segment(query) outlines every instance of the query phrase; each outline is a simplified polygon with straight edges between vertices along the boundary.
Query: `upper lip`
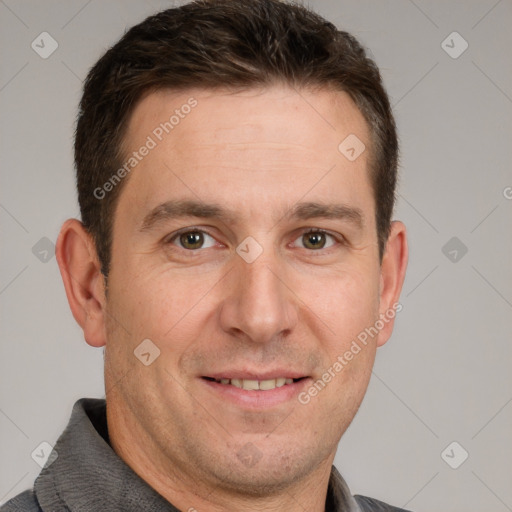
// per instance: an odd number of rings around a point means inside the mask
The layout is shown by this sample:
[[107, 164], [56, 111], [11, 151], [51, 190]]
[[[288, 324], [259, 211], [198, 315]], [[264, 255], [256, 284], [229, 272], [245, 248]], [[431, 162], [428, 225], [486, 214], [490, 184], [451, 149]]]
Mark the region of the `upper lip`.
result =
[[266, 380], [270, 380], [280, 378], [299, 379], [309, 376], [303, 372], [300, 372], [287, 369], [275, 369], [277, 370], [255, 371], [227, 370], [219, 372], [211, 373], [201, 376], [212, 378], [217, 380], [224, 379], [234, 379], [255, 380], [259, 381]]

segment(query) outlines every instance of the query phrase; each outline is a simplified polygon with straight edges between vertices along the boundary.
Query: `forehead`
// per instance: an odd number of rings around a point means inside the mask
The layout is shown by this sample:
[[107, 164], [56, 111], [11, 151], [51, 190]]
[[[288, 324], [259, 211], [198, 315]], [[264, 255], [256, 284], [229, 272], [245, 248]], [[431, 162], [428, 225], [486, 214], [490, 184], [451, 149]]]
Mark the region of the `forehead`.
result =
[[309, 199], [316, 200], [313, 196], [344, 191], [351, 196], [357, 188], [362, 195], [372, 196], [367, 175], [368, 151], [364, 151], [356, 160], [350, 161], [339, 149], [341, 143], [349, 137], [354, 137], [369, 148], [369, 131], [363, 116], [346, 93], [326, 90], [297, 90], [283, 85], [266, 88], [232, 92], [225, 90], [160, 91], [149, 94], [138, 103], [131, 116], [124, 142], [125, 160], [145, 145], [153, 148], [133, 168], [120, 199], [147, 209], [176, 196], [197, 199], [236, 203], [242, 208], [258, 209], [257, 197], [264, 195], [267, 203], [274, 198], [287, 198], [292, 202], [310, 191]]
[[[298, 89], [277, 85], [271, 87], [250, 89], [234, 92], [225, 89], [213, 90], [192, 89], [185, 91], [160, 90], [146, 95], [138, 102], [131, 115], [125, 139], [125, 147], [136, 146], [143, 136], [151, 134], [160, 142], [178, 147], [186, 140], [188, 145], [214, 143], [221, 140], [225, 143], [241, 144], [245, 143], [254, 147], [258, 143], [267, 143], [269, 148], [279, 148], [279, 144], [292, 145], [300, 149], [311, 149], [337, 151], [340, 136], [356, 133], [362, 138], [368, 139], [367, 126], [361, 113], [347, 93], [325, 89], [316, 90]], [[193, 140], [199, 133], [202, 140]], [[240, 146], [241, 150], [249, 148]]]

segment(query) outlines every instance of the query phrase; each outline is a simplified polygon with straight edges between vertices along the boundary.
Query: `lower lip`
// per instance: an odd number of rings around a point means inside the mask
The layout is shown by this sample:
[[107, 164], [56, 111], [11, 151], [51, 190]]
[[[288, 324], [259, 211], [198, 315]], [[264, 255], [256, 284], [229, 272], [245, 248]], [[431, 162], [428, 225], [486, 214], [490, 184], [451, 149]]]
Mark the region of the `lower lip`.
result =
[[310, 380], [310, 378], [304, 378], [299, 381], [269, 390], [246, 390], [229, 384], [227, 385], [201, 378], [201, 381], [208, 386], [208, 388], [223, 399], [231, 402], [239, 406], [255, 410], [269, 408], [289, 401], [297, 398], [298, 394], [305, 388]]

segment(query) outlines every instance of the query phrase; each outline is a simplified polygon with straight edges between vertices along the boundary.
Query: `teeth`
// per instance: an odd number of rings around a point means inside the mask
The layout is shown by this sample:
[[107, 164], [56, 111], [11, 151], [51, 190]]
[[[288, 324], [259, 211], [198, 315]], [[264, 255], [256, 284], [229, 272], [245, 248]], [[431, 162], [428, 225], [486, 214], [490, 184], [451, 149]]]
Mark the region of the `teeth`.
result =
[[276, 386], [276, 381], [275, 379], [272, 379], [268, 380], [264, 380], [259, 382], [259, 389], [262, 390], [270, 390], [275, 388]]
[[259, 388], [259, 382], [256, 380], [243, 379], [242, 382], [242, 388], [246, 390], [258, 390]]
[[224, 378], [216, 381], [224, 385], [228, 385], [230, 384], [238, 388], [248, 390], [270, 390], [294, 383], [292, 378], [282, 378], [272, 379], [257, 381], [259, 380], [247, 379], [226, 379]]
[[277, 378], [276, 381], [276, 387], [281, 387], [286, 384], [286, 379], [284, 378]]

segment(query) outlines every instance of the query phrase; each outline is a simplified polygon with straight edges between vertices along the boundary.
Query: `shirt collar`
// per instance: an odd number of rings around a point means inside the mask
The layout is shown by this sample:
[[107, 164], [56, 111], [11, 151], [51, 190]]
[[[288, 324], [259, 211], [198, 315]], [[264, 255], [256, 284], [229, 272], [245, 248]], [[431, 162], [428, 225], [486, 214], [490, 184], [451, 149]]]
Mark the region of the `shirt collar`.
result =
[[[118, 457], [109, 444], [106, 416], [106, 400], [83, 398], [75, 403], [69, 423], [57, 442], [52, 455], [36, 480], [34, 487], [37, 498], [44, 511], [57, 512], [107, 510], [114, 512], [149, 510], [156, 512], [180, 512], [152, 488]], [[361, 512], [339, 472], [333, 465], [328, 486], [325, 512]]]

